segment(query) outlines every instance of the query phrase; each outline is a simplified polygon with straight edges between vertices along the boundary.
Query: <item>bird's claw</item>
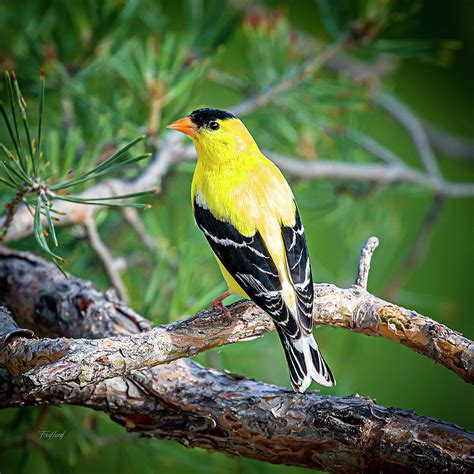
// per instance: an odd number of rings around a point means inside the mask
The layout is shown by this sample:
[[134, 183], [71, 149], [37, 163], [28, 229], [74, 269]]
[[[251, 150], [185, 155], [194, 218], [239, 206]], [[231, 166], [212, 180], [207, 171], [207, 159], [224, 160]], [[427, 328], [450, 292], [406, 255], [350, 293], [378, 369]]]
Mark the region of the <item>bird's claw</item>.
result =
[[224, 315], [226, 319], [229, 324], [232, 322], [232, 315], [230, 311], [227, 307], [223, 305], [222, 301], [218, 300], [219, 301], [214, 300], [211, 304], [210, 306], [210, 310], [220, 310]]
[[229, 309], [223, 305], [222, 300], [226, 298], [231, 295], [231, 291], [226, 291], [217, 297], [213, 300], [210, 306], [210, 310], [215, 310], [217, 309], [221, 311], [224, 315], [227, 323], [230, 325], [232, 321], [232, 317], [231, 313]]

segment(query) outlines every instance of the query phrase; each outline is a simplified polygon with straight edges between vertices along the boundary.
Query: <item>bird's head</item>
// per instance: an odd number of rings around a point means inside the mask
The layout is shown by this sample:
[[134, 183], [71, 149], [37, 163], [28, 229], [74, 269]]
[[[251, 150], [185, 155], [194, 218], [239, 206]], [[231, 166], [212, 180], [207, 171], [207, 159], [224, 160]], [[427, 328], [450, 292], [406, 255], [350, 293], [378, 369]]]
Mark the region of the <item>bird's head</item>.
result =
[[230, 159], [236, 155], [248, 154], [257, 152], [258, 148], [253, 138], [243, 123], [231, 113], [222, 110], [211, 108], [202, 108], [194, 111], [188, 116], [178, 120], [169, 125], [167, 128], [179, 131], [190, 136], [193, 140], [199, 157], [210, 160], [221, 160]]

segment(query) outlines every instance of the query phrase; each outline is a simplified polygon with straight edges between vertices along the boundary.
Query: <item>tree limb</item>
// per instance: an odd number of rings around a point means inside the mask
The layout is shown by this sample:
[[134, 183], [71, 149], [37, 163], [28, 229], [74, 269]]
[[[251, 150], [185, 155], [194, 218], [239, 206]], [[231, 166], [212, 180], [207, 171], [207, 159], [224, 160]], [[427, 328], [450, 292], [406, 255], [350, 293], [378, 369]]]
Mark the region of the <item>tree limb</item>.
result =
[[197, 447], [274, 463], [292, 465], [333, 472], [462, 472], [470, 472], [474, 467], [473, 447], [474, 436], [456, 426], [395, 408], [380, 407], [372, 400], [357, 396], [342, 398], [323, 396], [314, 393], [298, 394], [272, 386], [203, 368], [189, 361], [178, 361], [169, 365], [137, 373], [125, 379], [117, 378], [82, 388], [73, 383], [45, 388], [41, 394], [32, 395], [25, 391], [18, 379], [0, 375], [0, 406], [14, 406], [20, 404], [68, 404], [85, 406], [108, 413], [112, 419], [129, 430], [146, 436], [175, 440], [189, 447]]
[[[117, 376], [124, 376], [138, 369], [149, 368], [180, 358], [190, 356], [222, 345], [255, 338], [275, 329], [271, 320], [267, 314], [250, 302], [241, 302], [231, 307], [232, 320], [229, 324], [219, 311], [203, 311], [190, 318], [155, 328], [137, 335], [89, 340], [85, 339], [47, 339], [36, 341], [24, 338], [15, 338], [0, 354], [0, 364], [13, 373], [27, 372], [24, 377], [31, 385], [31, 390], [45, 386], [70, 382], [82, 384], [94, 383]], [[316, 284], [314, 320], [318, 324], [326, 324], [396, 341], [444, 365], [470, 383], [474, 383], [474, 343], [460, 334], [431, 319], [401, 307], [386, 302], [368, 293], [366, 289], [371, 257], [378, 244], [378, 239], [370, 238], [362, 249], [356, 281], [352, 288], [343, 289], [327, 284]], [[15, 274], [19, 269], [3, 266], [5, 253], [11, 257], [11, 251], [0, 250], [0, 284], [5, 273]], [[8, 305], [24, 290], [14, 284], [11, 290], [0, 296]], [[50, 355], [51, 364], [44, 365], [44, 360]], [[67, 279], [60, 284], [66, 285]]]
[[[44, 386], [33, 394], [23, 376], [15, 377], [0, 373], [0, 406], [9, 407], [25, 404], [71, 404], [87, 406], [110, 414], [113, 420], [125, 426], [128, 430], [159, 438], [173, 439], [183, 444], [261, 460], [336, 472], [358, 472], [370, 469], [404, 472], [419, 470], [462, 472], [474, 468], [472, 452], [474, 438], [471, 434], [454, 425], [393, 408], [384, 408], [367, 399], [356, 396], [346, 398], [324, 397], [312, 393], [301, 395], [234, 375], [222, 374], [183, 359], [168, 364], [129, 374], [125, 379], [118, 377], [80, 387], [76, 382]], [[149, 329], [149, 323], [120, 302], [98, 292], [90, 283], [74, 278], [67, 280], [50, 264], [31, 254], [2, 249], [0, 253], [0, 300], [8, 302], [21, 326], [33, 327], [39, 336], [59, 336], [97, 338], [135, 334]], [[328, 289], [319, 303], [327, 309], [323, 319], [337, 319], [334, 308], [347, 291], [353, 292], [353, 302], [363, 291], [360, 287], [342, 291], [331, 285], [321, 285], [320, 290]], [[364, 331], [367, 311], [360, 311], [359, 326]], [[368, 262], [357, 272], [363, 275]], [[370, 248], [363, 259], [371, 257]]]

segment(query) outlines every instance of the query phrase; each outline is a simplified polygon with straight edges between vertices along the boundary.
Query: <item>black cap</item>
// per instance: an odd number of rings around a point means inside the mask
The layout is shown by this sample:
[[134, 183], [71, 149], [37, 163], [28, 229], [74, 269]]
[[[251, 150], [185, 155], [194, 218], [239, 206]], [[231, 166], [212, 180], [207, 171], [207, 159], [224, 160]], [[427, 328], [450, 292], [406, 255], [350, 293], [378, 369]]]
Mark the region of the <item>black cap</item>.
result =
[[235, 119], [236, 117], [232, 114], [228, 112], [221, 110], [213, 108], [203, 108], [193, 111], [190, 115], [190, 117], [195, 124], [200, 128], [205, 127], [212, 121], [220, 120]]

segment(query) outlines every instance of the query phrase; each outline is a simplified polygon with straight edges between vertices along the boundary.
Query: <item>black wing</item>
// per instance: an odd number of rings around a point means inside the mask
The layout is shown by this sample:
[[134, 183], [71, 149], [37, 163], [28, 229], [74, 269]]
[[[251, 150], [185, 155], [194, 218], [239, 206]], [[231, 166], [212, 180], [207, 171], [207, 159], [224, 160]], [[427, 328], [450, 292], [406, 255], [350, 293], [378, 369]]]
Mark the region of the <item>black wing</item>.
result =
[[215, 218], [210, 211], [199, 204], [194, 200], [194, 212], [196, 223], [205, 235], [212, 249], [226, 269], [245, 291], [250, 298], [260, 307], [272, 316], [275, 321], [286, 334], [293, 338], [298, 338], [301, 334], [300, 327], [297, 320], [293, 317], [284, 302], [281, 295], [282, 286], [278, 276], [278, 271], [259, 232], [249, 237], [243, 236], [235, 227], [228, 223]]
[[291, 228], [286, 226], [282, 227], [282, 234], [286, 250], [287, 258], [288, 271], [296, 291], [298, 310], [298, 318], [304, 332], [308, 334], [312, 332], [312, 318], [314, 290], [309, 256], [304, 229], [296, 202], [295, 201], [296, 215], [296, 219], [295, 226]]

